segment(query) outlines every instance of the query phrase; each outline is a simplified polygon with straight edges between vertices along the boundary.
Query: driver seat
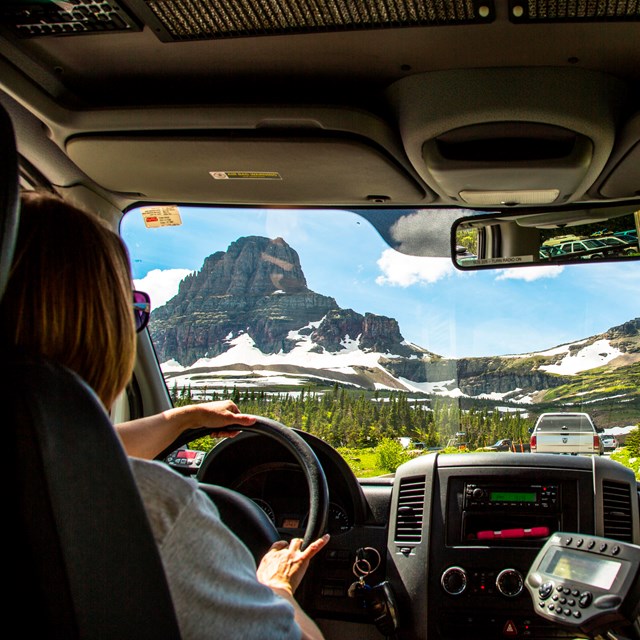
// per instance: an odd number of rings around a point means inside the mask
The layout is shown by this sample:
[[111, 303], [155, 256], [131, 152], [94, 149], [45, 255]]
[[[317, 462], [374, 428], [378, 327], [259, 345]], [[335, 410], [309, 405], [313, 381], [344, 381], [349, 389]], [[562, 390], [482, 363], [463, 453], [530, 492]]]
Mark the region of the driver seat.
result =
[[[9, 538], [5, 548], [12, 557], [6, 610], [23, 631], [44, 638], [121, 640], [125, 638], [164, 640], [181, 638], [160, 556], [126, 456], [108, 416], [93, 391], [75, 374], [54, 362], [30, 359], [13, 352], [1, 354], [11, 381], [3, 406], [8, 445], [6, 449], [8, 510], [4, 517]], [[4, 293], [12, 259], [18, 221], [18, 164], [14, 132], [8, 113], [0, 104], [0, 244], [0, 296]]]

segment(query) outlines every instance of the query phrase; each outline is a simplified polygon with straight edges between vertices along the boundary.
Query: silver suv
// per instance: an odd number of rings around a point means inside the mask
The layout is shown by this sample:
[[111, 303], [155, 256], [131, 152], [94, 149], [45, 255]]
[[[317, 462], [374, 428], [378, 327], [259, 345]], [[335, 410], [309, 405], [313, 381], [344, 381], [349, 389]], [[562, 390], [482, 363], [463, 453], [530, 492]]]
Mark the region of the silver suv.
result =
[[562, 412], [560, 413], [546, 413], [539, 416], [531, 435], [530, 446], [532, 453], [553, 453], [603, 455], [603, 447], [598, 430], [588, 413], [574, 413]]

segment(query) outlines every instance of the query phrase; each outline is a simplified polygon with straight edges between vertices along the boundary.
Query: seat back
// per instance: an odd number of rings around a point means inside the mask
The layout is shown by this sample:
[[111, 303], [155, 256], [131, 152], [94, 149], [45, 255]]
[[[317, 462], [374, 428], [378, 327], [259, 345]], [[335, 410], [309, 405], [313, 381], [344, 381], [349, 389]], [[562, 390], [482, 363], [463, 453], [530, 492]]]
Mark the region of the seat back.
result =
[[[26, 631], [40, 638], [91, 639], [177, 639], [180, 635], [162, 563], [130, 466], [109, 418], [94, 392], [75, 374], [56, 363], [30, 358], [14, 352], [0, 354], [11, 380], [3, 401], [4, 427], [8, 435], [5, 456], [9, 471], [6, 481], [9, 509], [4, 518], [9, 537], [5, 548], [13, 558], [11, 580], [5, 582], [9, 593], [6, 611]], [[2, 213], [2, 254], [0, 283], [6, 283], [17, 223], [17, 164], [13, 134], [6, 113], [2, 112]], [[14, 166], [4, 166], [12, 153]]]

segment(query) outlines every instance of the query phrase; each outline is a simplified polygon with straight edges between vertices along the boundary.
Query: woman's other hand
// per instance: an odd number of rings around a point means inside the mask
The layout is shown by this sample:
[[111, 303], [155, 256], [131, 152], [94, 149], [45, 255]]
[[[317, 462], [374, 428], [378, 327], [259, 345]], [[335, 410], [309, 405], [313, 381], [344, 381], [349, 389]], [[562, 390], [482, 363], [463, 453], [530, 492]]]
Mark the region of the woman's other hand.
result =
[[259, 581], [277, 591], [281, 589], [286, 591], [288, 595], [292, 596], [302, 580], [307, 569], [310, 561], [329, 541], [330, 535], [326, 534], [310, 544], [305, 550], [301, 550], [303, 540], [295, 537], [289, 544], [285, 541], [279, 541], [273, 544], [261, 561], [257, 570], [257, 576]]

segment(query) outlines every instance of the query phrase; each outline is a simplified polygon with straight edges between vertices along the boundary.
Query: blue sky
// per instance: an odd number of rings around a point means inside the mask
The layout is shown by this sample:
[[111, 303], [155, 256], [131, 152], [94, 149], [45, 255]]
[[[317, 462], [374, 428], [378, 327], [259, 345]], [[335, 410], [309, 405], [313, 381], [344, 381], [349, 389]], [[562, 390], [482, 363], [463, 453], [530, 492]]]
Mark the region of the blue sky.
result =
[[405, 339], [446, 357], [501, 355], [542, 350], [597, 334], [640, 315], [640, 271], [638, 262], [552, 267], [530, 267], [507, 270], [463, 272], [454, 269], [449, 258], [414, 258], [392, 251], [366, 221], [345, 211], [324, 211], [320, 216], [292, 210], [211, 209], [181, 207], [181, 226], [146, 229], [139, 209], [127, 213], [120, 229], [130, 252], [136, 286], [149, 292], [156, 307], [176, 293], [179, 280], [189, 271], [200, 269], [205, 258], [216, 251], [225, 251], [230, 243], [245, 235], [283, 237], [298, 253], [309, 288], [318, 293], [334, 297], [341, 307], [395, 317]]

